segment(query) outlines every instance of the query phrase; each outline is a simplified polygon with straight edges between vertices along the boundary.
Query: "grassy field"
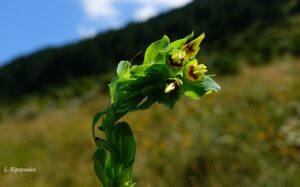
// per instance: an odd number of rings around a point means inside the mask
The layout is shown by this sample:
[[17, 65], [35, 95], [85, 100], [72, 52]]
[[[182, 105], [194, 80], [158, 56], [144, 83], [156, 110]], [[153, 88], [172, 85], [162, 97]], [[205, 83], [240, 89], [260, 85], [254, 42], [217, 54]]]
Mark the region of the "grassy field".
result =
[[[225, 187], [253, 186], [270, 187], [295, 187], [300, 186], [300, 81], [299, 75], [300, 69], [300, 61], [286, 57], [266, 66], [254, 67], [244, 66], [240, 74], [233, 76], [216, 77], [222, 88], [221, 93], [209, 95], [204, 99], [197, 102], [184, 98], [177, 104], [174, 110], [169, 110], [162, 106], [156, 105], [149, 110], [130, 114], [125, 119], [131, 124], [136, 136], [138, 146], [134, 180], [138, 186], [171, 187], [196, 187], [200, 186]], [[67, 104], [61, 105], [50, 103], [42, 107], [32, 103], [23, 106], [15, 113], [3, 118], [0, 122], [0, 186], [11, 187], [77, 187], [100, 186], [93, 172], [91, 158], [94, 148], [91, 138], [91, 119], [94, 113], [105, 108], [108, 101], [108, 94], [98, 93], [95, 88], [89, 96], [79, 99], [74, 99]], [[37, 172], [19, 174], [3, 172], [4, 167], [31, 167], [36, 168]]]

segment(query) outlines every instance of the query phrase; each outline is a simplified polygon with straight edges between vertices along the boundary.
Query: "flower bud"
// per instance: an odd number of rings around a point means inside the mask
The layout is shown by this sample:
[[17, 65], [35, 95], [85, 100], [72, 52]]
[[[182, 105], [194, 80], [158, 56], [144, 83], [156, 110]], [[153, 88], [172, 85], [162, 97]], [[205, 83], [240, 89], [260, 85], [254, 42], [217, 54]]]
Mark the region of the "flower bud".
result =
[[180, 81], [177, 79], [168, 79], [165, 84], [165, 88], [164, 92], [166, 93], [170, 93], [175, 92], [178, 90], [179, 90], [180, 85]]
[[206, 66], [203, 64], [198, 64], [198, 61], [195, 59], [186, 64], [184, 71], [184, 77], [189, 80], [192, 81], [202, 81], [204, 78], [204, 74], [208, 71]]
[[202, 34], [197, 38], [188, 43], [183, 46], [182, 45], [182, 49], [185, 53], [188, 59], [190, 59], [194, 58], [197, 54], [200, 48], [199, 46], [203, 39], [204, 39], [205, 35], [204, 33]]
[[174, 68], [179, 68], [183, 67], [185, 60], [185, 53], [183, 51], [174, 49], [170, 54], [168, 58], [168, 61], [167, 61], [169, 65], [170, 66]]

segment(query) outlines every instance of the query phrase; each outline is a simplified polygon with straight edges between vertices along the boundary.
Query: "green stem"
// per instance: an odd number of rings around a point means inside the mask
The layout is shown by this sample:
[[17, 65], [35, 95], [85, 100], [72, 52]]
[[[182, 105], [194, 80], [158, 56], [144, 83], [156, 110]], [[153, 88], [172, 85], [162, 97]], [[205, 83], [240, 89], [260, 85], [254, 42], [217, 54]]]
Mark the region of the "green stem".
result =
[[[110, 182], [102, 183], [105, 187], [128, 187], [133, 186], [131, 177], [132, 175], [132, 167], [133, 161], [128, 165], [126, 161], [127, 157], [126, 156], [126, 150], [129, 145], [123, 145], [123, 142], [126, 142], [126, 138], [129, 138], [135, 144], [134, 138], [130, 138], [133, 136], [131, 129], [126, 131], [127, 125], [125, 122], [117, 124], [117, 121], [129, 111], [120, 113], [116, 113], [114, 109], [114, 105], [111, 103], [102, 117], [102, 123], [99, 129], [105, 133], [106, 139], [102, 139], [96, 138], [95, 141], [97, 148], [104, 148], [109, 156], [109, 158], [97, 158], [100, 160], [105, 161], [102, 168], [94, 168], [99, 170], [102, 169], [104, 174], [108, 176], [102, 176], [102, 178], [109, 178]], [[135, 145], [133, 150], [130, 151], [135, 154]], [[120, 131], [120, 130], [122, 126], [124, 131]], [[98, 176], [102, 182], [101, 177]], [[94, 134], [94, 128], [93, 131]]]

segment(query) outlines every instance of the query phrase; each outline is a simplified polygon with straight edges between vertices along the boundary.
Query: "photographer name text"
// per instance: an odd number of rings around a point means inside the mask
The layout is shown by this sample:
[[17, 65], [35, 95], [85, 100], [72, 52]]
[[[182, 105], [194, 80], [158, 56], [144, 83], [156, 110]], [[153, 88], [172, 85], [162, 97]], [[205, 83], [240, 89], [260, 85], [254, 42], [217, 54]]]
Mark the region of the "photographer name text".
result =
[[36, 172], [36, 168], [32, 168], [31, 166], [29, 167], [20, 168], [18, 167], [9, 167], [5, 166], [3, 171], [5, 172], [3, 173], [13, 173], [17, 174], [28, 173], [32, 173]]

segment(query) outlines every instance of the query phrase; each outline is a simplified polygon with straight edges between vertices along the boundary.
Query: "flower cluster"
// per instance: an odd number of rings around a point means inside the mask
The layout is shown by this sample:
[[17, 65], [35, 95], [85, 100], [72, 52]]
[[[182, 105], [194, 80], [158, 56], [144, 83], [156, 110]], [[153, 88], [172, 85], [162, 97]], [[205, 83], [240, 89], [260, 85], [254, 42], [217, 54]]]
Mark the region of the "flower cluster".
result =
[[[193, 40], [187, 43], [182, 45], [183, 41], [182, 41], [181, 45], [170, 45], [165, 49], [162, 50], [162, 55], [164, 51], [168, 51], [166, 56], [167, 56], [166, 62], [170, 68], [176, 71], [175, 80], [173, 77], [166, 81], [165, 87], [165, 93], [169, 93], [177, 91], [183, 82], [199, 83], [204, 80], [206, 71], [208, 71], [206, 66], [203, 64], [199, 64], [196, 58], [195, 58], [200, 48], [200, 45], [206, 34], [201, 34], [200, 36]], [[187, 40], [192, 37], [193, 33], [184, 39], [182, 40]], [[183, 79], [179, 76], [183, 74]], [[215, 91], [219, 90], [216, 87]], [[209, 89], [207, 92], [211, 92]], [[188, 84], [190, 83], [185, 83]]]
[[220, 90], [220, 86], [215, 81], [205, 74], [207, 71], [207, 67], [196, 59], [196, 55], [198, 54], [202, 40], [204, 39], [205, 35], [203, 34], [193, 40], [193, 32], [191, 34], [181, 39], [171, 42], [167, 36], [151, 44], [146, 50], [143, 64], [131, 66], [131, 62], [127, 61], [121, 61], [118, 67], [117, 72], [118, 75], [110, 85], [112, 98], [112, 101], [124, 108], [124, 104], [118, 104], [121, 98], [126, 97], [127, 99], [133, 94], [137, 100], [133, 99], [131, 104], [127, 105], [125, 111], [130, 111], [142, 108], [147, 108], [156, 101], [172, 108], [181, 95], [185, 95], [193, 99], [200, 99], [203, 95]]

